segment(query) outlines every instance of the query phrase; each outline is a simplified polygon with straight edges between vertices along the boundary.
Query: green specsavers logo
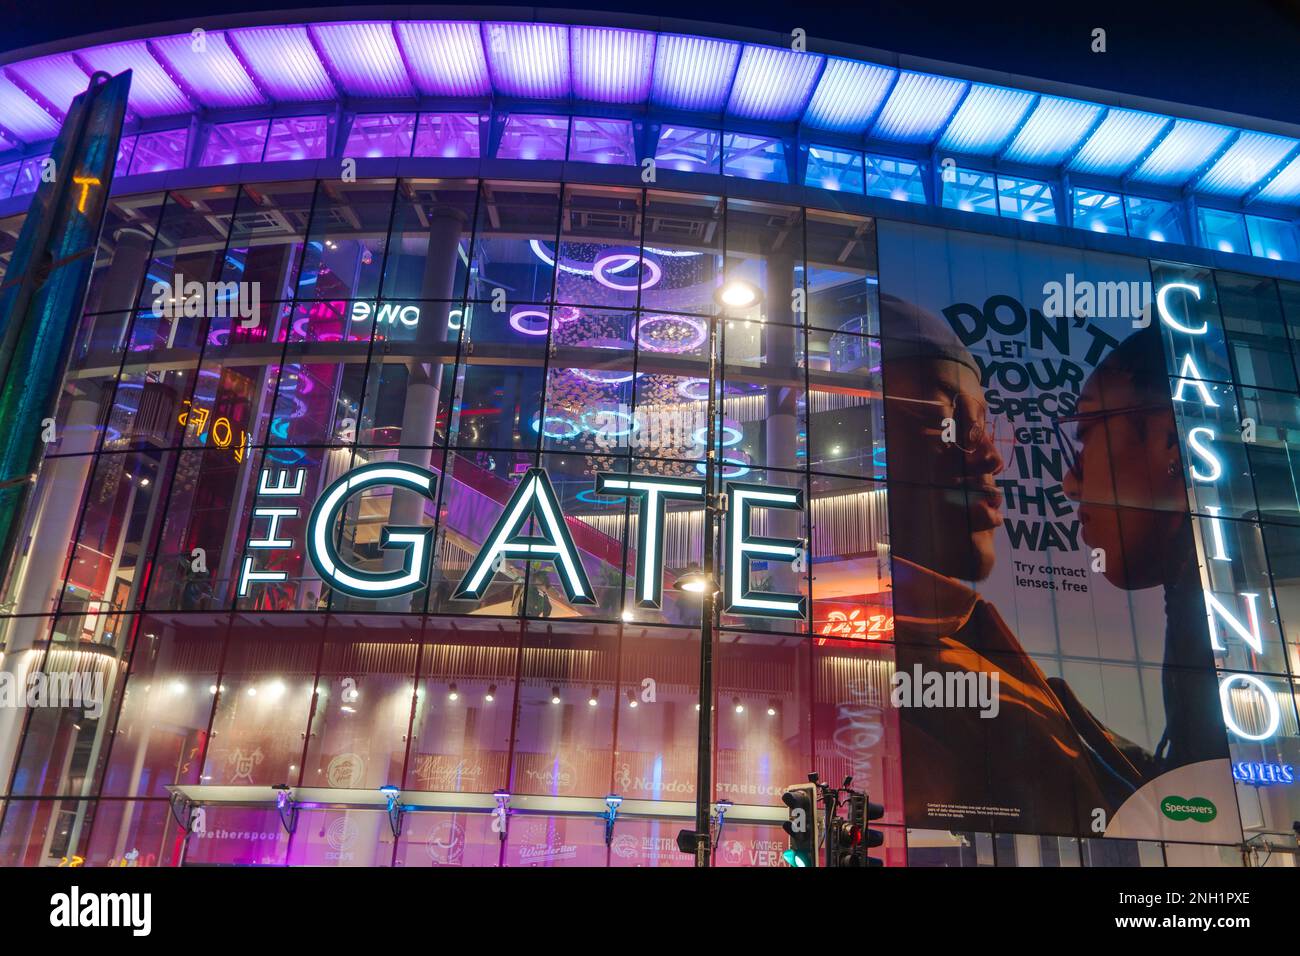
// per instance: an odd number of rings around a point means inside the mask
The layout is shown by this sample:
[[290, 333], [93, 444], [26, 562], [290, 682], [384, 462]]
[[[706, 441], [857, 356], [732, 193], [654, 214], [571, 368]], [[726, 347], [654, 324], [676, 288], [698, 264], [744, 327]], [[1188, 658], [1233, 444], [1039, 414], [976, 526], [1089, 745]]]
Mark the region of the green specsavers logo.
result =
[[1161, 811], [1168, 818], [1175, 821], [1181, 821], [1190, 819], [1199, 822], [1210, 822], [1217, 816], [1217, 808], [1209, 799], [1201, 797], [1186, 798], [1179, 796], [1168, 796], [1161, 801]]

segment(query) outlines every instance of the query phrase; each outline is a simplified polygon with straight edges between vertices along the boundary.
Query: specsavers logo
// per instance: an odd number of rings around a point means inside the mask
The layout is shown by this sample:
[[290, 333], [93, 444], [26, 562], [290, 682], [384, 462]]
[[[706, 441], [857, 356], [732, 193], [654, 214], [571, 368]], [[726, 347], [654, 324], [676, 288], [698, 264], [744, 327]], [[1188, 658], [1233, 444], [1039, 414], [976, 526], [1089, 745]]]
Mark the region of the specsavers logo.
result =
[[1175, 821], [1193, 820], [1204, 823], [1214, 820], [1217, 815], [1217, 808], [1209, 799], [1202, 797], [1185, 798], [1180, 796], [1168, 796], [1161, 801], [1161, 811], [1168, 818]]

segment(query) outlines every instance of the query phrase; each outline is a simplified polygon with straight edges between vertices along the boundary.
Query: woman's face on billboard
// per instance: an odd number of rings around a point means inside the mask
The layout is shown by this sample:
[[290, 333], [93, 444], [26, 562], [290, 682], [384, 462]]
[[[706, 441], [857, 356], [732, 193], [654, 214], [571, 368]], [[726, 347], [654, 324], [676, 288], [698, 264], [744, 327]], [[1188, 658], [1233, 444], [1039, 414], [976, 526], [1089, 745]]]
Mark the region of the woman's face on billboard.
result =
[[891, 511], [902, 519], [893, 531], [891, 545], [897, 554], [936, 572], [969, 581], [984, 580], [994, 567], [994, 538], [1001, 521], [1001, 492], [994, 480], [1005, 465], [993, 439], [993, 431], [978, 376], [968, 365], [947, 359], [908, 358], [888, 364], [886, 409]]
[[1128, 374], [1102, 365], [1084, 385], [1077, 405], [1076, 461], [1063, 480], [1065, 494], [1079, 504], [1080, 533], [1087, 547], [1104, 551], [1104, 576], [1114, 585], [1131, 591], [1164, 583], [1166, 560], [1171, 554], [1173, 540], [1186, 509], [1175, 420], [1167, 402], [1153, 402], [1134, 387]]

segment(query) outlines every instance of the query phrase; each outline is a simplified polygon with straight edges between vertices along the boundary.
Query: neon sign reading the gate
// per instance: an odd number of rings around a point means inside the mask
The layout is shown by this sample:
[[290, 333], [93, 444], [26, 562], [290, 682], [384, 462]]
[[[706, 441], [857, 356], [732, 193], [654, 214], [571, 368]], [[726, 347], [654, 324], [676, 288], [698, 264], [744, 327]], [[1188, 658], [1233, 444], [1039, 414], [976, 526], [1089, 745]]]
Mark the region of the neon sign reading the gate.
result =
[[[368, 489], [387, 487], [435, 500], [438, 476], [425, 468], [402, 462], [377, 462], [355, 468], [328, 486], [310, 508], [305, 537], [306, 554], [319, 576], [337, 590], [357, 597], [380, 599], [416, 591], [428, 585], [433, 556], [432, 527], [383, 526], [379, 548], [401, 552], [401, 567], [376, 572], [352, 566], [338, 545], [337, 527], [347, 502]], [[453, 592], [453, 600], [477, 601], [485, 595], [505, 560], [539, 561], [553, 565], [570, 604], [591, 605], [598, 603], [552, 483], [545, 469], [534, 467], [526, 471]], [[750, 580], [749, 563], [758, 560], [795, 563], [803, 557], [802, 540], [754, 535], [750, 528], [755, 508], [804, 509], [803, 491], [728, 480], [725, 488], [732, 505], [727, 514], [723, 612], [742, 616], [805, 618], [808, 600], [802, 595], [753, 590]], [[663, 601], [665, 505], [670, 500], [705, 504], [705, 481], [692, 479], [600, 473], [593, 493], [633, 499], [639, 512], [635, 589], [637, 606], [658, 609]], [[266, 552], [293, 548], [296, 542], [282, 531], [282, 522], [302, 516], [302, 505], [285, 502], [304, 495], [308, 471], [301, 469], [263, 469], [258, 482], [258, 499], [281, 499], [271, 504], [255, 503], [251, 518], [264, 521], [260, 537], [250, 537], [239, 577], [239, 596], [247, 596], [251, 585], [288, 581], [287, 571], [258, 570], [259, 557]]]

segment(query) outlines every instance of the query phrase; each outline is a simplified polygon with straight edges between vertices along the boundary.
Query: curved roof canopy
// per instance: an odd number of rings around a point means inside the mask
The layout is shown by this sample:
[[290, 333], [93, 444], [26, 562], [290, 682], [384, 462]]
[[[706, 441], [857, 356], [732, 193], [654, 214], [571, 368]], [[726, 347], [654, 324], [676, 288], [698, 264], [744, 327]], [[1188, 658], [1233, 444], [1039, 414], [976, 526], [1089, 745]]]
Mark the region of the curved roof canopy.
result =
[[247, 26], [121, 39], [10, 61], [0, 69], [0, 151], [51, 141], [70, 101], [94, 71], [134, 70], [129, 120], [136, 121], [345, 100], [353, 110], [368, 101], [420, 98], [554, 102], [694, 113], [726, 122], [797, 124], [803, 136], [853, 137], [875, 148], [935, 149], [962, 157], [1013, 163], [1192, 192], [1224, 202], [1300, 206], [1300, 139], [1263, 120], [1254, 128], [896, 66], [751, 42], [647, 29], [550, 23], [449, 20], [370, 20]]

